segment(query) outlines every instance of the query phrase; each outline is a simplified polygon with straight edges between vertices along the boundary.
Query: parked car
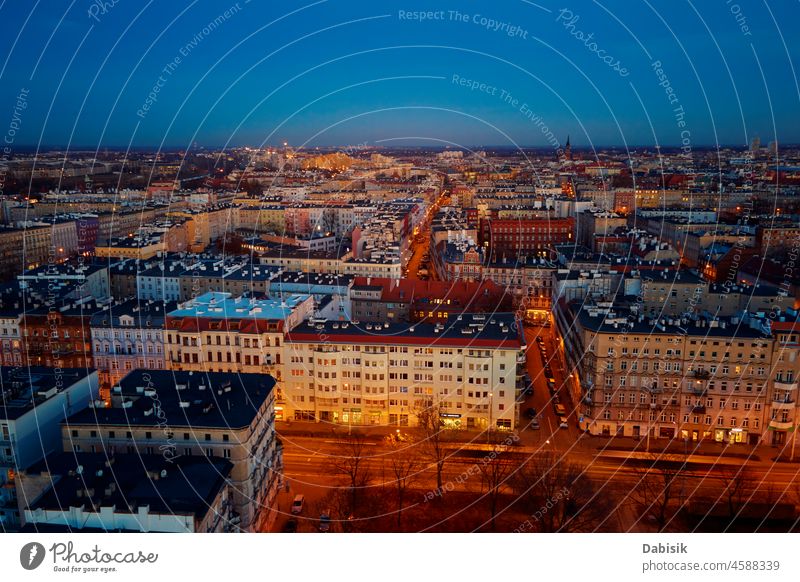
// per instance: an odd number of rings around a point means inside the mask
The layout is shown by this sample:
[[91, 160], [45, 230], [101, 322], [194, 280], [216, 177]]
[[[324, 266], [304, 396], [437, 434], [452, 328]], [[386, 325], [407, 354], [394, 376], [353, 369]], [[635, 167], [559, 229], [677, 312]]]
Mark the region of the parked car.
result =
[[533, 385], [528, 385], [526, 389], [525, 390], [525, 396], [531, 396], [534, 394], [534, 390], [532, 386]]
[[556, 414], [560, 417], [564, 417], [566, 414], [566, 410], [563, 404], [555, 404], [554, 409]]
[[532, 419], [536, 417], [537, 416], [537, 412], [535, 408], [533, 407], [528, 407], [526, 411], [526, 415], [530, 418]]
[[284, 525], [282, 531], [285, 533], [296, 533], [298, 526], [298, 522], [295, 518], [290, 518]]
[[540, 429], [540, 422], [538, 418], [538, 417], [532, 420], [530, 424], [530, 428], [536, 430]]
[[320, 515], [319, 525], [318, 528], [320, 532], [329, 532], [330, 530], [331, 524], [330, 511], [325, 509]]
[[298, 515], [302, 512], [304, 505], [304, 501], [305, 499], [303, 494], [297, 494], [294, 499], [291, 508], [291, 513], [294, 515]]
[[559, 420], [559, 428], [563, 429], [567, 429], [569, 428], [567, 416], [561, 416]]

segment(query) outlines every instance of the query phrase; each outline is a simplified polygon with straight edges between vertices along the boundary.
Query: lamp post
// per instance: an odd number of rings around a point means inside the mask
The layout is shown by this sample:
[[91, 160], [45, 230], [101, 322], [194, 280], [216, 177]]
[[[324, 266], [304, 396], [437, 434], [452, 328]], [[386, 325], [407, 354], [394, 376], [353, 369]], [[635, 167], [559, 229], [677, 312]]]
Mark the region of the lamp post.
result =
[[[352, 405], [350, 409], [348, 412], [348, 436], [351, 436], [352, 420], [352, 415], [353, 413], [352, 409]], [[344, 387], [346, 392], [348, 392], [348, 399], [350, 399], [349, 392], [349, 385], [348, 383], [344, 383]]]
[[493, 392], [490, 392], [489, 395], [490, 399], [489, 408], [489, 421], [487, 429], [487, 443], [490, 443], [491, 439], [492, 421], [493, 421], [492, 417], [493, 411]]

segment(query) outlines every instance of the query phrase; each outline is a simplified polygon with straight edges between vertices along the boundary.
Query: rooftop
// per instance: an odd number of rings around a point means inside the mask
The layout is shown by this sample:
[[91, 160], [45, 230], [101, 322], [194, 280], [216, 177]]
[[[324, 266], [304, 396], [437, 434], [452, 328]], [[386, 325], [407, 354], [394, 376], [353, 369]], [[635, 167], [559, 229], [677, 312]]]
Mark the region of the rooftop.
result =
[[76, 368], [57, 369], [45, 367], [0, 367], [0, 419], [15, 420], [23, 416], [45, 401], [94, 373], [94, 369]]
[[293, 294], [286, 297], [282, 300], [262, 299], [256, 299], [245, 297], [233, 298], [231, 293], [221, 292], [208, 292], [184, 303], [180, 304], [178, 309], [168, 313], [169, 317], [198, 317], [222, 319], [233, 319], [282, 320], [287, 318], [297, 306], [309, 299], [310, 295], [302, 294]]
[[330, 322], [308, 321], [297, 326], [285, 336], [288, 343], [322, 343], [321, 337], [325, 337], [325, 343], [338, 343], [349, 344], [360, 343], [393, 345], [423, 345], [433, 347], [446, 347], [450, 346], [484, 348], [520, 349], [524, 342], [513, 313], [486, 314], [463, 314], [451, 318], [445, 323], [388, 323]]
[[101, 507], [113, 507], [116, 512], [135, 513], [139, 507], [149, 507], [149, 512], [173, 515], [192, 515], [200, 519], [207, 514], [230, 474], [233, 465], [225, 459], [205, 456], [178, 456], [168, 461], [162, 454], [141, 455], [137, 454], [108, 455], [104, 453], [70, 453], [55, 453], [26, 470], [29, 475], [50, 473], [52, 487], [30, 505], [30, 509], [58, 510], [68, 512], [69, 508], [78, 507], [91, 512], [99, 512]]
[[[111, 408], [91, 408], [77, 413], [64, 421], [68, 426], [87, 425], [95, 427], [100, 425], [123, 426], [161, 426], [165, 417], [172, 428], [185, 428], [191, 430], [200, 428], [237, 429], [248, 427], [259, 412], [276, 383], [274, 378], [267, 374], [254, 374], [151, 370], [138, 369], [130, 372], [112, 391], [112, 401], [120, 403]], [[157, 402], [159, 413], [154, 414]]]

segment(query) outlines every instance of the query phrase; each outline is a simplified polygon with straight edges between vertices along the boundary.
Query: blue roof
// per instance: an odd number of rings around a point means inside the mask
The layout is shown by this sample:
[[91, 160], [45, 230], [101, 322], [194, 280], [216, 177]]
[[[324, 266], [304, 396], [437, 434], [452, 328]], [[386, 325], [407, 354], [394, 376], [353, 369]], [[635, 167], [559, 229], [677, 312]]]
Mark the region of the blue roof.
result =
[[284, 319], [290, 315], [295, 307], [308, 299], [311, 295], [305, 294], [294, 294], [287, 297], [282, 301], [269, 299], [256, 299], [245, 297], [233, 298], [230, 292], [208, 292], [184, 303], [177, 309], [167, 314], [172, 317], [201, 317], [225, 319], [238, 319], [243, 318], [273, 320]]

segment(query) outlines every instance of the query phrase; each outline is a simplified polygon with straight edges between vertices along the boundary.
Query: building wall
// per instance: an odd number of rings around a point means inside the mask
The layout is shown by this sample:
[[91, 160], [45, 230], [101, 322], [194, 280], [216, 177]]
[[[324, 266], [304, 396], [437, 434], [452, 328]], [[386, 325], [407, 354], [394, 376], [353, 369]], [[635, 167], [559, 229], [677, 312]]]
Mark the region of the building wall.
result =
[[[745, 338], [729, 336], [715, 334], [706, 336], [700, 332], [635, 334], [621, 327], [618, 332], [594, 332], [588, 329], [580, 331], [586, 351], [578, 367], [580, 379], [584, 389], [581, 411], [586, 429], [593, 434], [646, 436], [649, 430], [652, 437], [685, 438], [691, 441], [710, 440], [721, 442], [770, 442], [770, 409], [776, 394], [781, 398], [778, 408], [792, 408], [785, 422], [793, 423], [796, 397], [791, 403], [785, 400], [796, 394], [797, 360], [780, 362], [784, 379], [791, 378], [788, 394], [776, 392], [776, 344], [772, 338]], [[786, 376], [791, 367], [794, 375]]]
[[344, 424], [378, 424], [417, 425], [417, 411], [438, 402], [460, 428], [486, 428], [490, 421], [494, 427], [510, 429], [516, 425], [518, 418], [515, 404], [517, 359], [518, 351], [511, 349], [479, 349], [358, 344], [346, 345], [290, 341], [286, 347], [282, 409], [285, 419], [309, 419]]

